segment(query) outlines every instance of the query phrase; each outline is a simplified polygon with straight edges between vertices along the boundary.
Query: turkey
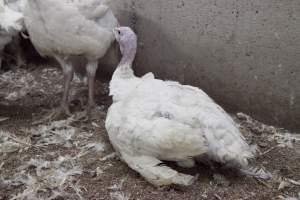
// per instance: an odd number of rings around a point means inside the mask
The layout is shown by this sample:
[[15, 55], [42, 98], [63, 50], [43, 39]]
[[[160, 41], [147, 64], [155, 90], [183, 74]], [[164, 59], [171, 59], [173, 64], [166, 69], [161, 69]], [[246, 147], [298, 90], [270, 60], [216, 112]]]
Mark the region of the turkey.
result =
[[64, 76], [64, 90], [60, 108], [52, 113], [47, 119], [53, 119], [62, 114], [70, 115], [68, 100], [70, 86], [74, 73], [74, 68], [72, 62], [73, 58], [78, 57], [82, 57], [86, 59], [87, 63], [86, 67], [89, 91], [88, 98], [88, 105], [87, 110], [89, 114], [95, 105], [94, 96], [94, 84], [95, 74], [98, 67], [98, 59], [103, 57], [115, 39], [113, 30], [119, 23], [108, 6], [104, 4], [104, 0], [28, 0], [24, 10], [25, 24], [32, 42], [35, 47], [42, 56], [54, 57], [58, 62], [62, 68]]
[[243, 168], [248, 165], [248, 160], [254, 156], [255, 147], [248, 145], [231, 117], [204, 92], [198, 88], [187, 85], [182, 85], [178, 82], [166, 81], [155, 79], [153, 74], [149, 73], [141, 77], [136, 77], [131, 67], [136, 54], [137, 40], [135, 33], [129, 27], [120, 27], [115, 29], [116, 38], [119, 43], [121, 52], [123, 56], [119, 64], [112, 77], [110, 84], [110, 94], [113, 98], [113, 102], [108, 111], [105, 124], [111, 143], [116, 151], [129, 167], [135, 170], [151, 183], [157, 186], [176, 184], [187, 186], [193, 183], [195, 177], [186, 174], [180, 173], [162, 164], [162, 161], [175, 161], [179, 166], [186, 167], [194, 167], [196, 158], [206, 155], [210, 159], [214, 161], [233, 166]]
[[20, 12], [15, 11], [11, 9], [5, 4], [3, 0], [0, 0], [0, 70], [1, 68], [3, 56], [2, 54], [5, 46], [12, 41], [13, 37], [15, 36], [22, 30], [23, 26], [23, 14]]

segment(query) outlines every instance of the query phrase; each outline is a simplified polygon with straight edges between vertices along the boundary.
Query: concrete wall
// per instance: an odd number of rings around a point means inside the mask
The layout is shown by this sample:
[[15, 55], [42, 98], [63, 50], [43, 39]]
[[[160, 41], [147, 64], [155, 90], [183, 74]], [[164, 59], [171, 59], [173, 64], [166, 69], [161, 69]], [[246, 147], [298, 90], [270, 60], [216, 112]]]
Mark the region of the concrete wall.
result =
[[229, 111], [241, 111], [249, 114], [267, 123], [276, 124], [291, 129], [300, 130], [300, 0], [294, 0], [168, 0], [113, 0], [112, 7], [123, 25], [131, 25], [136, 31], [139, 38], [139, 47], [135, 69], [138, 74], [152, 71], [160, 78], [178, 80], [182, 83], [189, 84], [200, 87]]

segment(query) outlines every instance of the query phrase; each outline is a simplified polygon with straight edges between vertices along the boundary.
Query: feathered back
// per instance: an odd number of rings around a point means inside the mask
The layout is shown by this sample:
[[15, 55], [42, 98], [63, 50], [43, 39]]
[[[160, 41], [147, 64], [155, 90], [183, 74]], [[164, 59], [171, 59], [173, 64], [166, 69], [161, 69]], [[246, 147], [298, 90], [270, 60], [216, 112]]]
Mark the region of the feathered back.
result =
[[0, 0], [0, 29], [7, 31], [5, 32], [19, 31], [21, 30], [23, 26], [22, 25], [23, 17], [22, 13], [18, 12], [15, 11], [7, 7], [9, 6], [5, 5], [3, 0]]
[[111, 0], [68, 0], [74, 3], [75, 3], [81, 13], [88, 18], [95, 21], [97, 24], [103, 27], [107, 28], [112, 29], [118, 25], [118, 22], [116, 18], [111, 10], [108, 6], [109, 1]]

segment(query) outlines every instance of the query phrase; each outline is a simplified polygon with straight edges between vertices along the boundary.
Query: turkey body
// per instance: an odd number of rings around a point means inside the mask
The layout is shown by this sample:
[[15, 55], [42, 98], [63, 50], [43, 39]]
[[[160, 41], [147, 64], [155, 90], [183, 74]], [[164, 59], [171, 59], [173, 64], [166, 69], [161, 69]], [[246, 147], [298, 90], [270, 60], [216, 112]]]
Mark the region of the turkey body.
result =
[[68, 0], [28, 0], [24, 10], [26, 28], [27, 28], [31, 40], [35, 47], [42, 56], [54, 57], [62, 67], [65, 79], [65, 84], [63, 97], [61, 106], [65, 113], [70, 114], [68, 106], [68, 98], [70, 83], [73, 78], [74, 70], [72, 62], [72, 58], [78, 56], [85, 58], [87, 62], [86, 68], [89, 87], [89, 95], [88, 110], [95, 106], [94, 97], [94, 80], [96, 71], [98, 67], [98, 59], [103, 57], [115, 39], [112, 29], [118, 25], [117, 21], [109, 7], [103, 4], [101, 0], [74, 1]]
[[[192, 183], [194, 179], [192, 176], [180, 173], [166, 166], [160, 165], [161, 161], [175, 161], [181, 166], [193, 166], [195, 158], [206, 154], [210, 159], [221, 163], [230, 164], [241, 167], [247, 166], [249, 158], [253, 157], [253, 150], [247, 143], [234, 122], [229, 115], [204, 92], [198, 88], [176, 82], [155, 79], [152, 73], [147, 74], [142, 77], [136, 77], [133, 73], [131, 66], [132, 60], [128, 63], [122, 61], [114, 73], [110, 85], [110, 94], [113, 98], [113, 103], [108, 111], [106, 122], [106, 127], [111, 143], [124, 161], [133, 169], [137, 171], [151, 183], [158, 186], [163, 185], [175, 184], [188, 185]], [[126, 44], [121, 44], [124, 54], [126, 53]]]
[[[26, 26], [30, 35], [31, 40], [41, 55], [46, 56], [52, 56], [56, 55], [63, 56], [73, 56], [80, 55], [90, 59], [98, 59], [103, 57], [110, 45], [114, 40], [114, 36], [111, 27], [111, 29], [98, 25], [96, 19], [88, 18], [82, 14], [77, 6], [78, 4], [57, 0], [29, 0], [25, 12], [25, 18]], [[111, 23], [116, 25], [116, 20]]]
[[[126, 162], [132, 163], [134, 169], [149, 169], [146, 167], [136, 167], [145, 164], [138, 159], [146, 157], [153, 160], [155, 170], [159, 170], [158, 164], [162, 161], [175, 161], [184, 165], [189, 165], [196, 158], [205, 154], [212, 160], [223, 163], [230, 163], [234, 165], [243, 166], [247, 166], [247, 159], [252, 157], [252, 151], [242, 136], [234, 122], [226, 112], [201, 90], [192, 86], [182, 85], [176, 82], [166, 81], [151, 78], [151, 73], [142, 78], [132, 78], [120, 83], [111, 82], [111, 93], [115, 99], [113, 104], [109, 109], [106, 122], [106, 127], [109, 134], [110, 140], [114, 147], [121, 155]], [[173, 182], [173, 180], [146, 178], [152, 183], [156, 185], [163, 185], [173, 183], [188, 185], [194, 179], [188, 175], [184, 175], [185, 179], [177, 179], [182, 182]], [[114, 88], [116, 87], [122, 91], [128, 91], [118, 93]]]

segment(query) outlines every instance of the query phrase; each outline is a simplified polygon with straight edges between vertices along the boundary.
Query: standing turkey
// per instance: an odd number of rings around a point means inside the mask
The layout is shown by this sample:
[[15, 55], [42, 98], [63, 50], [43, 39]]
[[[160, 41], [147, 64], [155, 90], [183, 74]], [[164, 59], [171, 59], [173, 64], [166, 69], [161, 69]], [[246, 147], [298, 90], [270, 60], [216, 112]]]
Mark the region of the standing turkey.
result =
[[88, 106], [87, 110], [89, 114], [95, 105], [94, 96], [94, 82], [96, 71], [98, 67], [98, 59], [103, 57], [115, 39], [113, 30], [118, 24], [117, 20], [108, 6], [104, 4], [104, 0], [28, 0], [24, 10], [25, 24], [33, 44], [40, 54], [44, 56], [54, 57], [58, 62], [62, 68], [64, 76], [64, 91], [60, 109], [53, 112], [47, 119], [53, 119], [59, 116], [63, 113], [70, 115], [68, 100], [70, 84], [73, 78], [74, 70], [72, 59], [75, 57], [84, 57], [87, 61], [86, 69], [87, 73], [89, 90], [88, 99]]
[[175, 161], [179, 166], [188, 167], [194, 166], [196, 157], [207, 155], [210, 159], [221, 163], [233, 165], [237, 167], [246, 167], [248, 163], [248, 159], [253, 157], [255, 148], [248, 145], [231, 117], [204, 92], [198, 88], [187, 85], [182, 85], [177, 82], [157, 80], [151, 72], [142, 77], [136, 77], [131, 67], [136, 54], [137, 40], [135, 33], [129, 27], [120, 27], [115, 30], [116, 37], [123, 57], [113, 75], [110, 85], [110, 94], [113, 98], [113, 103], [109, 109], [105, 125], [111, 142], [113, 146], [120, 156], [131, 168], [135, 170], [151, 183], [157, 186], [173, 184], [186, 185], [190, 185], [194, 180], [193, 176], [180, 173], [164, 165], [161, 165], [162, 161]]

